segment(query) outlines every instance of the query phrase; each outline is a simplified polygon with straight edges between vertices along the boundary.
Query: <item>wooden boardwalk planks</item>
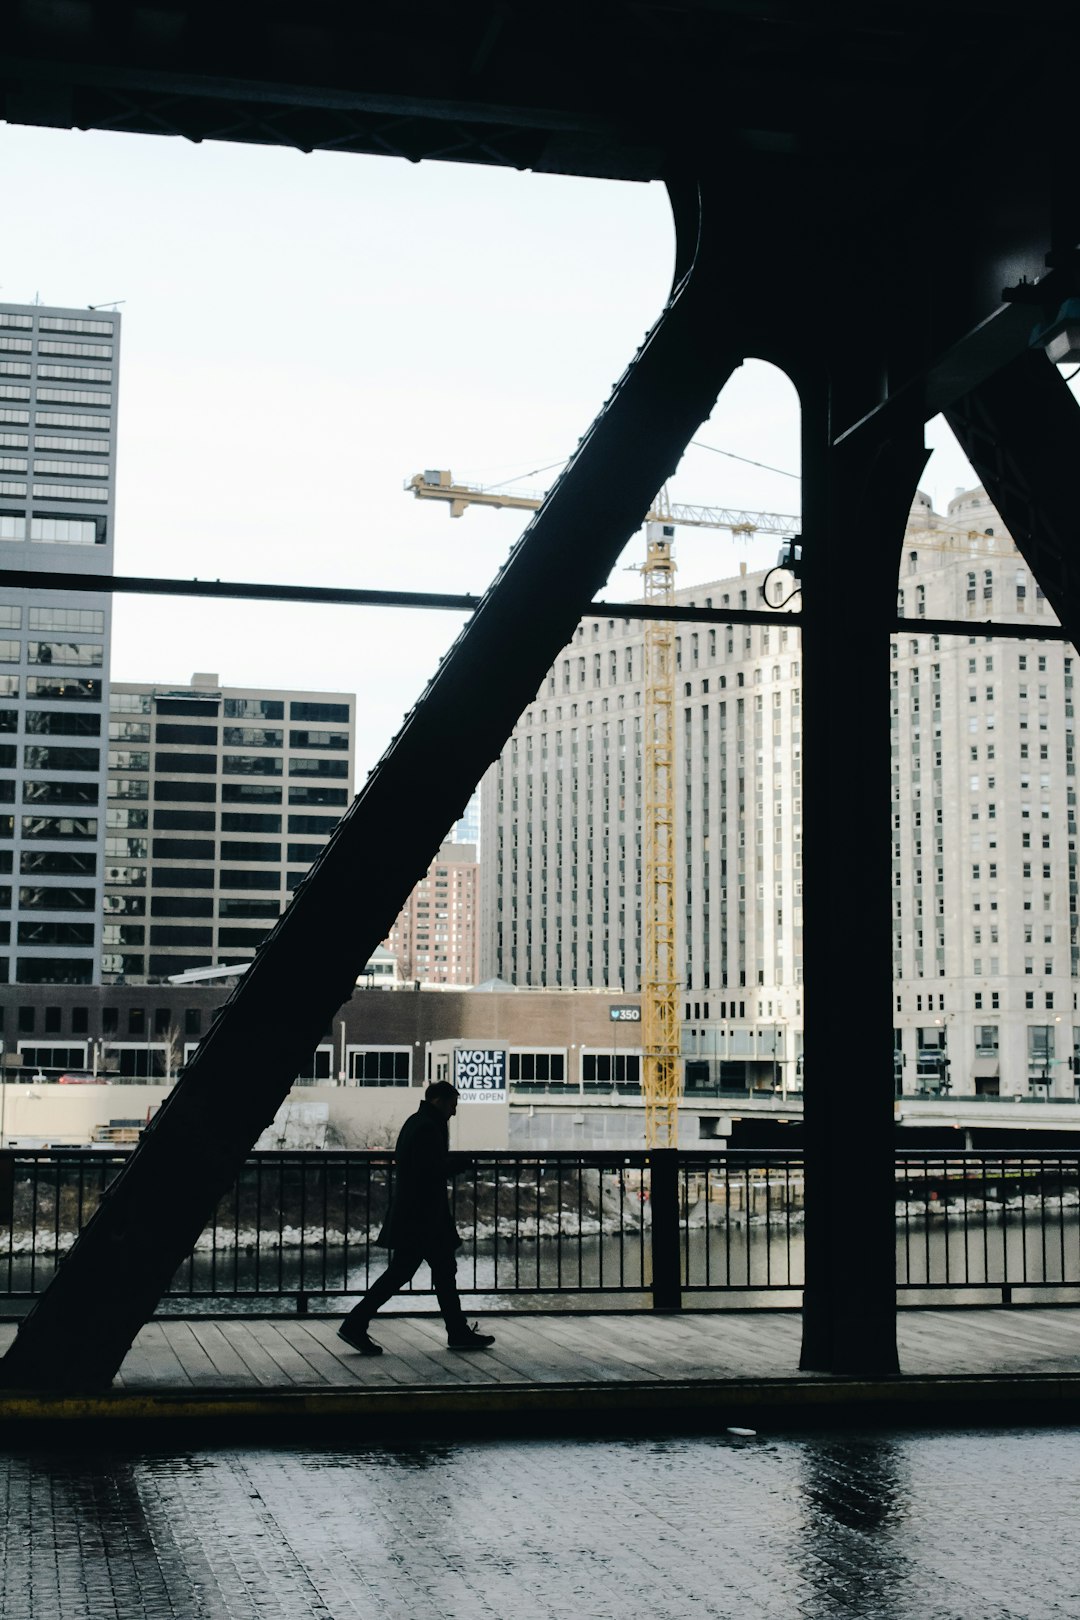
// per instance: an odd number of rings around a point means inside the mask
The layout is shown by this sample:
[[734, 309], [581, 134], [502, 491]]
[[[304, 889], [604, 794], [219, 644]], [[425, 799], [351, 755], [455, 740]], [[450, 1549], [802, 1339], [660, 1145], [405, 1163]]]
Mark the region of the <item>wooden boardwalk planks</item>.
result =
[[[379, 1317], [373, 1331], [385, 1354], [360, 1357], [336, 1337], [340, 1318], [325, 1316], [156, 1319], [142, 1329], [116, 1380], [116, 1390], [158, 1394], [272, 1392], [440, 1390], [448, 1394], [522, 1387], [633, 1385], [654, 1387], [769, 1379], [819, 1380], [827, 1375], [798, 1373], [801, 1323], [798, 1311], [691, 1312], [667, 1316], [643, 1312], [488, 1313], [480, 1324], [497, 1339], [491, 1351], [457, 1355], [447, 1349], [442, 1320], [432, 1312]], [[914, 1378], [1080, 1374], [1080, 1308], [987, 1308], [900, 1311], [898, 1334], [902, 1372]], [[0, 1352], [13, 1336], [15, 1325], [0, 1323]]]
[[[659, 1316], [648, 1313], [488, 1314], [480, 1324], [497, 1338], [492, 1351], [461, 1355], [447, 1350], [442, 1322], [435, 1313], [381, 1317], [372, 1329], [385, 1354], [374, 1358], [357, 1356], [337, 1338], [338, 1317], [156, 1321], [143, 1330], [122, 1369], [123, 1386], [309, 1389], [434, 1385], [451, 1388], [521, 1384], [660, 1382], [795, 1376], [802, 1328], [798, 1312], [721, 1312]], [[1069, 1371], [1080, 1373], [1080, 1309], [986, 1309], [901, 1311], [898, 1331], [903, 1371], [918, 1376]]]

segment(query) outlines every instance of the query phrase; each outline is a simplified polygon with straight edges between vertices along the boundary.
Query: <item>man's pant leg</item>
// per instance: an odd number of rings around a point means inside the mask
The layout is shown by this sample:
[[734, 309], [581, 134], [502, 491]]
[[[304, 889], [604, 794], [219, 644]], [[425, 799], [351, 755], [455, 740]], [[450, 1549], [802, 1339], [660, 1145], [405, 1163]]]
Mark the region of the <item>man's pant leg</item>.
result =
[[449, 1336], [453, 1336], [465, 1328], [466, 1320], [456, 1283], [457, 1264], [455, 1251], [451, 1248], [441, 1246], [426, 1250], [424, 1257], [428, 1262], [439, 1307]]
[[424, 1259], [420, 1248], [413, 1246], [395, 1248], [391, 1253], [387, 1268], [375, 1281], [366, 1293], [345, 1319], [346, 1323], [366, 1328], [379, 1309], [412, 1279]]

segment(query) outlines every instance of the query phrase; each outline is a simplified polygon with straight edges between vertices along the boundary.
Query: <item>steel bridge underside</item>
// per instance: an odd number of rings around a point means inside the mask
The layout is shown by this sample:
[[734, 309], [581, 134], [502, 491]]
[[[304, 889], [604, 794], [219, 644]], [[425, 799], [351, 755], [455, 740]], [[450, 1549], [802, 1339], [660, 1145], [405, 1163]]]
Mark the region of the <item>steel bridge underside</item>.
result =
[[[1064, 5], [1029, 4], [1020, 31], [1011, 5], [819, 3], [675, 0], [595, 7], [410, 4], [359, 8], [322, 0], [125, 3], [25, 0], [6, 17], [0, 112], [9, 122], [470, 162], [668, 186], [677, 234], [672, 298], [449, 653], [1, 1364], [7, 1385], [106, 1384], [262, 1128], [557, 655], [733, 370], [749, 355], [780, 365], [796, 384], [803, 412], [804, 911], [807, 1201], [803, 1367], [874, 1375], [895, 1372], [889, 738], [884, 704], [899, 555], [908, 511], [925, 459], [923, 424], [943, 410], [1071, 639], [1080, 623], [1076, 552], [1080, 411], [1030, 332], [1080, 289], [1078, 196], [1068, 170], [1067, 100], [1054, 85], [1055, 39], [1073, 14]], [[826, 1059], [838, 1049], [861, 1054], [845, 1075]], [[294, 1009], [282, 1041], [281, 1005]]]

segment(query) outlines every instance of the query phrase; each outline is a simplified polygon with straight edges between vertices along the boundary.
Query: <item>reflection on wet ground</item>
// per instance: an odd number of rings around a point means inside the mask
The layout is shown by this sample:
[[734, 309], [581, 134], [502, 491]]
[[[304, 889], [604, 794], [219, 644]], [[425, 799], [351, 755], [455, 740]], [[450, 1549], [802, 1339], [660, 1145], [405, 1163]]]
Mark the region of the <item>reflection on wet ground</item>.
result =
[[1046, 1431], [674, 1438], [629, 1442], [561, 1440], [318, 1450], [302, 1447], [135, 1454], [22, 1451], [0, 1459], [5, 1512], [0, 1613], [6, 1620], [237, 1620], [435, 1620], [621, 1620], [737, 1617], [747, 1620], [1045, 1620], [1080, 1616], [1073, 1523], [1080, 1467], [1080, 1433]]

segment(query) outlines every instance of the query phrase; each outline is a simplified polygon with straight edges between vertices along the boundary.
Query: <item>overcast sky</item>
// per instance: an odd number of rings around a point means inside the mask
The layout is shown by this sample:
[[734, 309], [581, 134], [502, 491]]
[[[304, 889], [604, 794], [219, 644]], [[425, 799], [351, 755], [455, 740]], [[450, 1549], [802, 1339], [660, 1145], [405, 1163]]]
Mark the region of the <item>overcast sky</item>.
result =
[[[402, 492], [405, 479], [425, 467], [448, 467], [462, 480], [544, 489], [556, 473], [538, 471], [569, 456], [661, 307], [670, 281], [674, 238], [664, 189], [468, 167], [98, 133], [71, 133], [0, 125], [0, 163], [20, 204], [0, 250], [0, 299], [77, 306], [122, 300], [116, 572], [481, 593], [523, 526], [522, 514], [473, 507], [459, 520]], [[359, 781], [376, 760], [463, 622], [452, 614], [116, 598], [112, 677], [186, 682], [194, 671], [217, 671], [223, 682], [357, 692]], [[733, 378], [699, 440], [781, 470], [770, 473], [697, 447], [689, 449], [670, 492], [675, 500], [799, 513], [797, 420], [794, 390], [773, 368], [750, 362]], [[748, 549], [722, 532], [679, 531], [679, 584], [703, 583], [775, 556], [773, 536]], [[972, 475], [942, 423], [928, 430], [937, 449], [923, 482], [940, 508]], [[616, 599], [638, 594], [634, 575], [615, 572], [608, 593]], [[635, 541], [622, 562], [639, 562], [643, 543]]]

